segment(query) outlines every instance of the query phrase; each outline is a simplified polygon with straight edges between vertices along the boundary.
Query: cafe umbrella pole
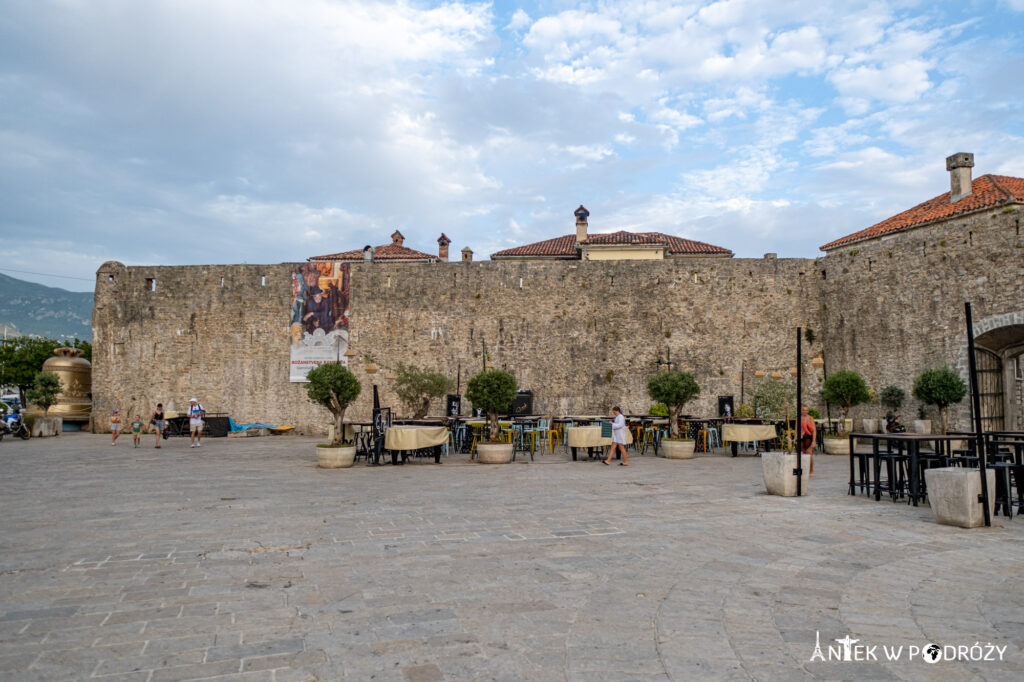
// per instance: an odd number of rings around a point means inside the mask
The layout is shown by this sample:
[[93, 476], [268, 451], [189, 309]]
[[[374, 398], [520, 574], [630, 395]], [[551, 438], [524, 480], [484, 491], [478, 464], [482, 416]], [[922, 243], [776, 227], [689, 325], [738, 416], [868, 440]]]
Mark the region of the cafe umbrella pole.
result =
[[991, 520], [989, 506], [989, 493], [987, 483], [987, 465], [980, 411], [980, 399], [976, 366], [975, 350], [972, 315], [971, 302], [965, 302], [965, 312], [968, 342], [968, 353], [970, 386], [972, 398], [972, 408], [977, 451], [979, 455], [979, 471], [981, 478], [981, 502], [983, 506], [984, 521], [986, 526], [991, 526]]
[[802, 442], [801, 438], [802, 418], [802, 390], [801, 333], [801, 328], [797, 326], [796, 335], [796, 367], [797, 371], [796, 380], [796, 426], [794, 430], [794, 443], [797, 454], [797, 468], [793, 471], [797, 478], [797, 496], [802, 496]]

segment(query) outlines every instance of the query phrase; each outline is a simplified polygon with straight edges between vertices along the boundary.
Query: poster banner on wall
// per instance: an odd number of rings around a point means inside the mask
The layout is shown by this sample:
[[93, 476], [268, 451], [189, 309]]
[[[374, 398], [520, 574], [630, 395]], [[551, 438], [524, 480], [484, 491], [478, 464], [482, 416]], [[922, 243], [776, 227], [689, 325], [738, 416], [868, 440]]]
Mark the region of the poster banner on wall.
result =
[[292, 264], [290, 327], [290, 382], [306, 382], [308, 371], [323, 363], [336, 362], [347, 365], [347, 359], [344, 355], [348, 347], [349, 298], [350, 272], [348, 263], [332, 262], [309, 262]]

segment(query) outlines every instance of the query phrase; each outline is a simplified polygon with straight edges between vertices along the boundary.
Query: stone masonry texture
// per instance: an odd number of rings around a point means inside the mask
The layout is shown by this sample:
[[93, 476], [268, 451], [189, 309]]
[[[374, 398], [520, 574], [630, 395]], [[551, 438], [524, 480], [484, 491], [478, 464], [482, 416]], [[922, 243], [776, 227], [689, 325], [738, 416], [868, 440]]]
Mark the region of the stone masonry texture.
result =
[[[350, 338], [356, 357], [351, 366], [364, 388], [348, 415], [355, 420], [370, 416], [373, 382], [379, 387], [383, 404], [401, 409], [385, 374], [402, 362], [438, 368], [454, 379], [461, 372], [461, 390], [482, 365], [482, 342], [493, 365], [514, 372], [520, 388], [533, 390], [536, 413], [606, 413], [617, 403], [628, 413], [644, 413], [651, 404], [645, 385], [668, 350], [675, 367], [693, 372], [703, 390], [683, 412], [701, 415], [716, 413], [718, 395], [750, 398], [756, 370], [787, 372], [795, 363], [795, 327], [812, 328], [817, 340], [803, 347], [805, 361], [824, 352], [827, 370], [855, 369], [877, 390], [894, 383], [909, 394], [914, 376], [927, 367], [947, 364], [967, 376], [963, 302], [972, 301], [976, 324], [1008, 323], [1024, 315], [1024, 247], [1018, 206], [1008, 206], [840, 248], [819, 259], [742, 259], [700, 258], [665, 261], [352, 264]], [[288, 382], [289, 264], [132, 267], [109, 261], [97, 271], [93, 365], [94, 415], [105, 415], [113, 408], [148, 416], [157, 402], [182, 410], [191, 394], [199, 397], [208, 411], [227, 412], [237, 420], [292, 424], [302, 433], [324, 433], [330, 415], [307, 400], [303, 384]], [[821, 408], [820, 379], [807, 363], [804, 401]], [[851, 416], [881, 417], [881, 406], [858, 407]], [[369, 354], [383, 370], [366, 375], [361, 357]], [[966, 402], [953, 412], [953, 425], [966, 426]], [[904, 415], [917, 410], [909, 399]]]

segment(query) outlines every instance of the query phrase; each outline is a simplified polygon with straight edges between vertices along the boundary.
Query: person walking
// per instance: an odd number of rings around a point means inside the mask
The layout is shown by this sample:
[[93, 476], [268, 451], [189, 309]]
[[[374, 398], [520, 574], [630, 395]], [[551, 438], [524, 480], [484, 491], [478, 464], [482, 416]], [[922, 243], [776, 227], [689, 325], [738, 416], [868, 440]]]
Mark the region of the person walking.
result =
[[118, 438], [121, 432], [122, 423], [118, 409], [113, 409], [110, 421], [110, 427], [112, 436], [111, 445], [115, 446]]
[[163, 432], [166, 428], [166, 422], [162, 403], [158, 403], [154, 412], [151, 417], [150, 423], [154, 430], [156, 438], [155, 443], [155, 448], [161, 448], [160, 441]]
[[625, 446], [626, 442], [626, 422], [619, 406], [615, 406], [612, 411], [614, 416], [612, 423], [612, 443], [608, 457], [604, 462], [605, 465], [609, 465], [611, 460], [614, 456], [617, 448], [620, 450], [622, 459], [620, 466], [628, 466], [628, 459]]
[[813, 464], [813, 451], [816, 445], [816, 426], [813, 418], [809, 413], [809, 407], [805, 405], [801, 409], [799, 446], [802, 453], [808, 455], [810, 460], [809, 471], [809, 476], [813, 476], [814, 465]]
[[196, 448], [201, 446], [201, 439], [203, 424], [203, 418], [205, 415], [205, 411], [202, 405], [198, 401], [196, 397], [190, 398], [188, 411], [190, 432], [190, 448]]
[[140, 415], [136, 415], [131, 423], [131, 429], [133, 440], [133, 447], [138, 449], [141, 445], [141, 434], [143, 426]]

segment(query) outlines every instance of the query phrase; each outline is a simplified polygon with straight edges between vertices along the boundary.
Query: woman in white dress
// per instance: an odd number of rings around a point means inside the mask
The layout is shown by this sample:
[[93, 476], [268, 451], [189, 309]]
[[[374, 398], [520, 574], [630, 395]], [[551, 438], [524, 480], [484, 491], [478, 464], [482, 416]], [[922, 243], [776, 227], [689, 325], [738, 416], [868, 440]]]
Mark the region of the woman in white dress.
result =
[[625, 444], [626, 444], [626, 425], [625, 418], [621, 411], [620, 407], [616, 406], [612, 408], [614, 416], [612, 423], [612, 445], [608, 457], [603, 463], [609, 466], [611, 459], [615, 456], [616, 448], [620, 449], [622, 460], [619, 465], [628, 466], [628, 462]]

